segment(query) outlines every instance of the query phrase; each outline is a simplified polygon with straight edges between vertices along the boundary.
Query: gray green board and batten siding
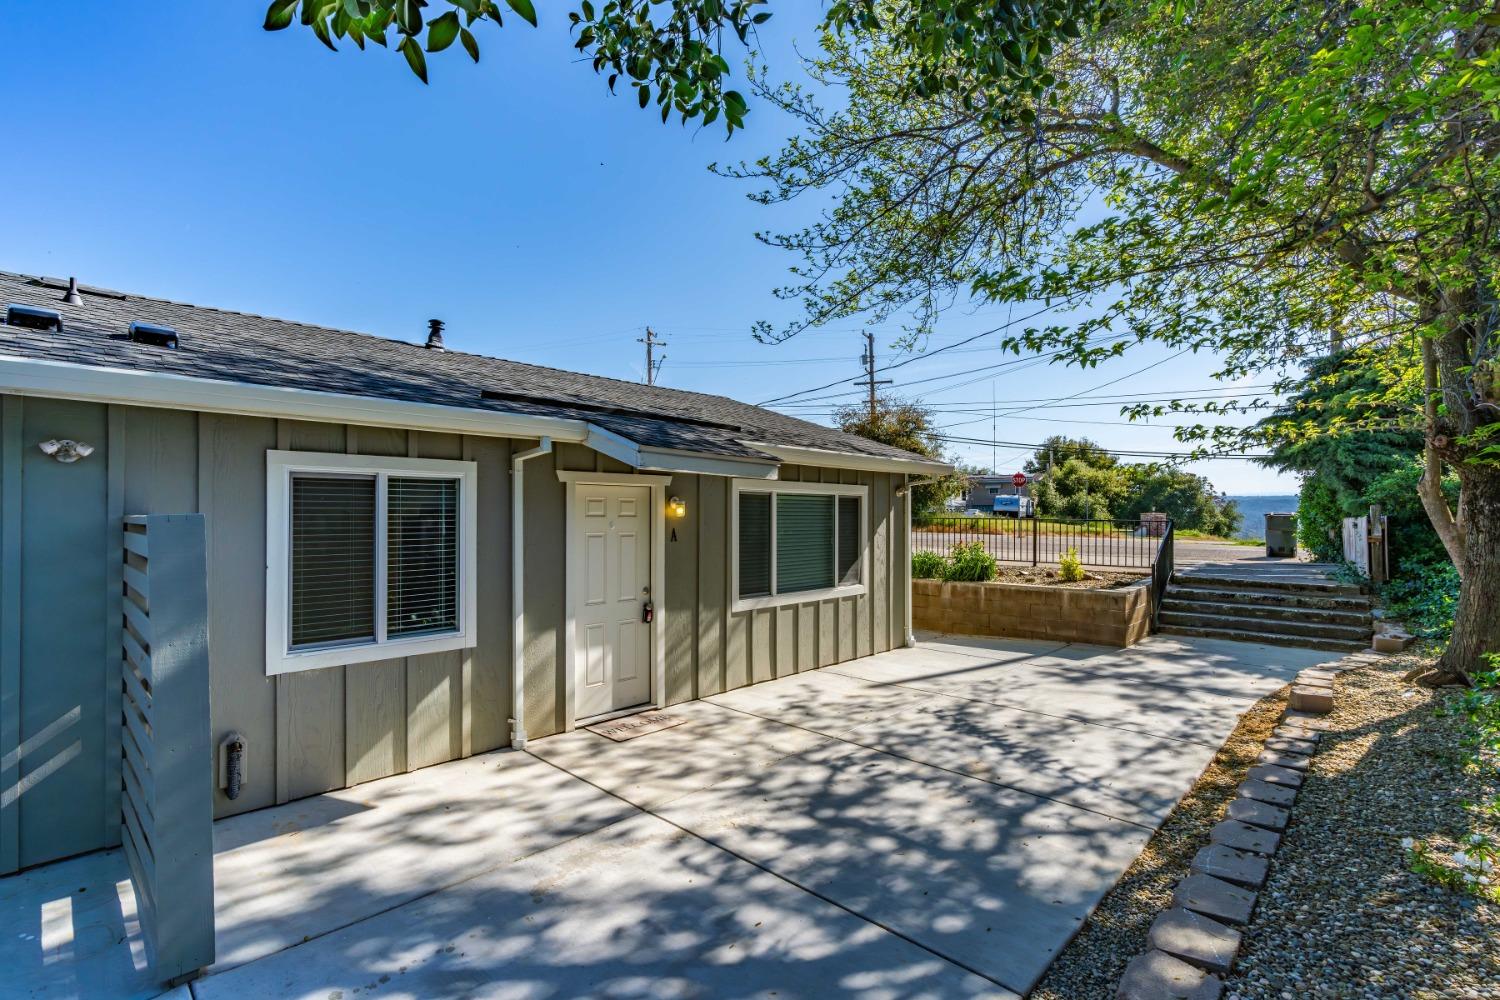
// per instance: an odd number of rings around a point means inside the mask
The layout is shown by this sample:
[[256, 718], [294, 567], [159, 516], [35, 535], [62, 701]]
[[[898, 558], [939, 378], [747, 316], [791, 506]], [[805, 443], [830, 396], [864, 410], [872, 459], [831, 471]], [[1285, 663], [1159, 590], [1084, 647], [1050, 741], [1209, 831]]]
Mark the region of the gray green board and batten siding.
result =
[[[213, 742], [235, 730], [246, 736], [245, 790], [234, 802], [216, 792], [215, 813], [222, 817], [509, 745], [511, 711], [509, 458], [529, 441], [0, 395], [0, 763], [0, 873], [119, 842], [120, 597], [121, 523], [125, 514], [206, 514]], [[271, 449], [471, 460], [478, 469], [478, 644], [469, 649], [267, 677], [265, 669], [265, 453]], [[893, 648], [905, 640], [905, 511], [899, 475], [786, 465], [781, 479], [869, 485], [871, 586], [864, 595], [736, 613], [729, 611], [729, 480], [678, 473], [665, 491], [687, 502], [687, 517], [666, 521], [664, 627], [667, 702], [674, 703]], [[579, 445], [560, 443], [554, 453], [526, 465], [526, 730], [532, 739], [563, 729], [565, 495], [557, 470], [628, 472], [628, 467]], [[58, 464], [35, 447], [48, 438], [70, 438], [96, 445], [94, 455], [73, 465]]]

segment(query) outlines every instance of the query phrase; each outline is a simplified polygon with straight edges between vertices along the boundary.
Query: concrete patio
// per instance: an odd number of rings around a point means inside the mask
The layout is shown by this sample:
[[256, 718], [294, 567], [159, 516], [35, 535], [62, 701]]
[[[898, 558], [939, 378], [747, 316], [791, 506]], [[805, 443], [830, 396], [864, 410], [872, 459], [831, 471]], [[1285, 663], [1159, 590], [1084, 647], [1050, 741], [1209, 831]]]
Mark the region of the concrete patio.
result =
[[[175, 997], [635, 997], [1017, 997], [1033, 985], [1214, 754], [1245, 708], [1326, 653], [1163, 635], [1126, 650], [1038, 642], [930, 637], [917, 646], [769, 682], [669, 709], [687, 723], [619, 744], [584, 730], [534, 742], [526, 753], [502, 752], [454, 762], [223, 821], [215, 825], [218, 964]], [[0, 879], [2, 996], [117, 998], [153, 997], [120, 852], [110, 850]]]

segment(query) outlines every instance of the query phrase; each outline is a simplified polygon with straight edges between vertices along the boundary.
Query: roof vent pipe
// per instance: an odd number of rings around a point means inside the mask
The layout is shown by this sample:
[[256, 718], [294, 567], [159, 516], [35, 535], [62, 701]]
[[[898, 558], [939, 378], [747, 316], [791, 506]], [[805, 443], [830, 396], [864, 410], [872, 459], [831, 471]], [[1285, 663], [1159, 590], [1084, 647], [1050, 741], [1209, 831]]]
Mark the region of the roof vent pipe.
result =
[[425, 346], [428, 349], [441, 351], [445, 349], [442, 335], [445, 323], [439, 319], [429, 319], [429, 331]]
[[69, 280], [68, 288], [62, 300], [65, 304], [74, 305], [79, 305], [83, 304], [83, 300], [79, 290], [78, 282], [76, 277], [70, 277]]

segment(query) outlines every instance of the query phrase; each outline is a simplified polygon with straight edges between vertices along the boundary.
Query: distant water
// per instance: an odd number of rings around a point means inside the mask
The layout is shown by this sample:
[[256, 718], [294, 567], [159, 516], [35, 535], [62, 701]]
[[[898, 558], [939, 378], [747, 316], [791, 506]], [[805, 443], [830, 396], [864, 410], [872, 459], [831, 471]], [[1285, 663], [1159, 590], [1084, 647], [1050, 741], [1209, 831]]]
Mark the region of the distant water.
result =
[[1264, 538], [1264, 514], [1269, 513], [1295, 513], [1298, 507], [1298, 497], [1294, 495], [1251, 495], [1249, 496], [1230, 496], [1229, 499], [1235, 502], [1241, 514], [1241, 523], [1234, 537], [1245, 538]]

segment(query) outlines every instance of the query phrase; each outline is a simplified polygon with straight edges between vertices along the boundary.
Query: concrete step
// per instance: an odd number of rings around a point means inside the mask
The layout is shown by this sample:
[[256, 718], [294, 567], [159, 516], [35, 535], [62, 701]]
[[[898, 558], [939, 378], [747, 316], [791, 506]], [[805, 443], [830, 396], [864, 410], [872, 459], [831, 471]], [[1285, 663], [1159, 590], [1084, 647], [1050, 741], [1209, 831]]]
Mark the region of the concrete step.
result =
[[1372, 633], [1370, 625], [1356, 626], [1310, 622], [1284, 618], [1268, 619], [1226, 614], [1173, 611], [1162, 610], [1160, 624], [1213, 629], [1268, 633], [1280, 635], [1324, 639], [1356, 644], [1360, 648], [1368, 648]]
[[1272, 645], [1277, 645], [1338, 652], [1354, 652], [1368, 647], [1368, 640], [1362, 643], [1257, 631], [1173, 625], [1163, 623], [1158, 631], [1162, 634], [1218, 639]]
[[1364, 593], [1358, 585], [1340, 583], [1314, 576], [1274, 579], [1261, 576], [1175, 572], [1173, 582], [1194, 586], [1243, 591], [1297, 592], [1350, 595], [1359, 595]]
[[1363, 595], [1344, 595], [1319, 592], [1302, 593], [1287, 591], [1249, 591], [1238, 588], [1228, 589], [1198, 585], [1196, 579], [1189, 577], [1183, 582], [1174, 582], [1168, 586], [1167, 596], [1185, 600], [1218, 603], [1237, 603], [1250, 600], [1261, 606], [1369, 612], [1370, 599]]
[[1174, 589], [1168, 589], [1162, 604], [1162, 610], [1207, 615], [1222, 615], [1360, 627], [1370, 631], [1373, 620], [1368, 609], [1332, 609], [1312, 608], [1261, 603], [1257, 595], [1233, 601], [1210, 601], [1183, 597]]

